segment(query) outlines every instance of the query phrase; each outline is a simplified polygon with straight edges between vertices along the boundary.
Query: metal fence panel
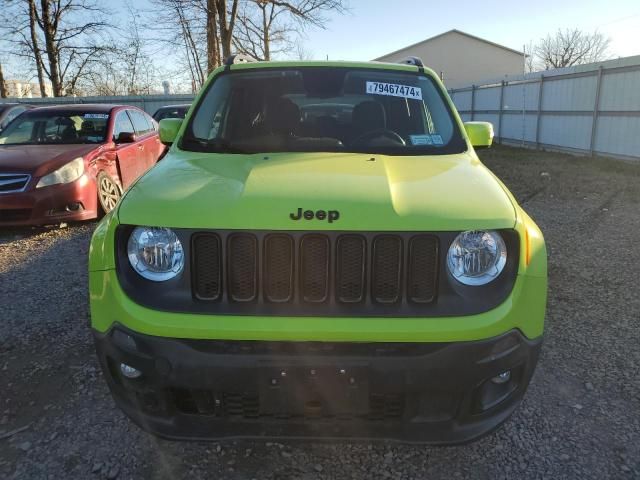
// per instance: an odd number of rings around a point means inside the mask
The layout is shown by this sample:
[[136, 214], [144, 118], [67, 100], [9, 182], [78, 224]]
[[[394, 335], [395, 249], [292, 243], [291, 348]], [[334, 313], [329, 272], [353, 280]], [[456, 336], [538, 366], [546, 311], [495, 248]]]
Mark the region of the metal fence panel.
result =
[[573, 78], [569, 80], [558, 79], [554, 79], [545, 83], [544, 88], [542, 106], [542, 110], [565, 111], [577, 111], [592, 110], [594, 106], [594, 102], [597, 80], [595, 75], [590, 77], [583, 77]]
[[460, 91], [452, 93], [452, 98], [458, 110], [462, 111], [471, 110], [471, 102], [472, 94], [470, 90]]
[[544, 114], [540, 126], [539, 143], [547, 145], [561, 145], [571, 149], [584, 150], [589, 150], [590, 144], [590, 137], [592, 118], [588, 116], [545, 115]]
[[521, 113], [511, 113], [503, 116], [503, 122], [502, 124], [503, 132], [500, 138], [511, 139], [522, 142], [522, 141], [524, 135], [524, 142], [535, 142], [536, 138], [536, 115], [525, 114], [524, 119], [524, 129], [523, 126], [523, 117]]
[[474, 104], [475, 110], [494, 110], [499, 108], [500, 100], [500, 86], [480, 89], [475, 90], [475, 100]]
[[89, 97], [66, 97], [44, 98], [6, 99], [0, 99], [0, 103], [7, 102], [18, 102], [38, 106], [67, 104], [107, 104], [126, 105], [138, 107], [152, 115], [159, 108], [163, 106], [191, 103], [196, 96], [192, 94], [181, 94], [179, 95], [159, 95], [137, 96], [111, 96]]
[[452, 98], [464, 121], [472, 119], [493, 122], [497, 140], [515, 144], [524, 144], [545, 148], [611, 155], [640, 160], [640, 69], [640, 55], [593, 64], [529, 74], [496, 83], [464, 88], [450, 91]]
[[507, 110], [522, 110], [524, 101], [525, 110], [537, 110], [538, 96], [539, 91], [537, 83], [519, 83], [521, 84], [507, 85], [505, 87], [503, 102], [503, 108]]
[[600, 97], [600, 110], [606, 110], [627, 111], [640, 110], [640, 70], [634, 71], [625, 71], [613, 73], [608, 73], [603, 76]]
[[609, 153], [631, 157], [637, 156], [640, 151], [640, 116], [633, 117], [621, 116], [609, 116], [601, 115], [597, 120], [597, 126], [594, 144], [594, 150], [603, 153]]

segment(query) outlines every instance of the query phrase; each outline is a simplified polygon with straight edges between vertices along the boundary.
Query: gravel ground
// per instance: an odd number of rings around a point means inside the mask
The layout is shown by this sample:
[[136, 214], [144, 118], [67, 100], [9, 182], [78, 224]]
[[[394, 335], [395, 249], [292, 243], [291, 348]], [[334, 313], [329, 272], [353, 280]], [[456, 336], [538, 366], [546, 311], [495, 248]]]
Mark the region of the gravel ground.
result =
[[377, 444], [279, 443], [251, 442], [209, 443], [182, 443], [159, 440], [138, 430], [113, 404], [97, 364], [87, 324], [86, 259], [93, 223], [57, 229], [0, 230], [0, 478], [72, 479], [205, 478], [255, 479], [415, 478], [640, 478], [640, 326], [640, 298], [637, 280], [640, 222], [640, 166], [607, 159], [593, 159], [499, 147], [482, 153], [483, 160], [499, 175], [545, 232], [549, 250], [550, 283], [546, 338], [537, 372], [522, 405], [504, 427], [481, 440], [465, 446], [440, 448]]

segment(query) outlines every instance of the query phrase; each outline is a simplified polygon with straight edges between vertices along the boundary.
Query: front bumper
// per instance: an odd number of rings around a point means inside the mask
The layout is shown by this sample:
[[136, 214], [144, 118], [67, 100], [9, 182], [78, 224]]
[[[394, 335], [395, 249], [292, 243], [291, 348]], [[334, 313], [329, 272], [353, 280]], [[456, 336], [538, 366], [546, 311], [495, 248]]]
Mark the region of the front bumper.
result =
[[97, 193], [95, 180], [84, 174], [80, 179], [70, 183], [54, 185], [37, 189], [31, 188], [23, 192], [0, 194], [0, 226], [42, 225], [73, 221], [79, 221], [91, 219], [97, 217]]
[[[264, 438], [381, 438], [406, 442], [446, 444], [470, 441], [490, 431], [506, 420], [518, 405], [529, 383], [538, 358], [542, 337], [530, 341], [516, 329], [487, 340], [439, 343], [382, 343], [279, 341], [187, 340], [139, 334], [116, 324], [105, 333], [93, 331], [100, 363], [116, 403], [136, 423], [144, 429], [159, 436], [179, 439]], [[122, 362], [141, 371], [143, 376], [133, 380], [124, 377], [119, 369]], [[491, 378], [510, 370], [510, 380], [501, 384], [493, 383]]]

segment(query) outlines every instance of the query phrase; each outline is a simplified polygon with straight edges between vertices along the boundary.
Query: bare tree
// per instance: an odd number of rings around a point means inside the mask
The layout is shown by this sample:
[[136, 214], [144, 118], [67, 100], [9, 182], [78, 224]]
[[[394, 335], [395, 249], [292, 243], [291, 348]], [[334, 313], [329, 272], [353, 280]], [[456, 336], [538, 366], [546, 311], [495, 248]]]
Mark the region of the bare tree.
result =
[[534, 51], [534, 46], [532, 40], [528, 44], [524, 45], [523, 54], [524, 52], [524, 67], [525, 73], [530, 73], [536, 71], [536, 59]]
[[37, 75], [41, 97], [45, 97], [47, 96], [44, 78], [42, 56], [38, 40], [37, 23], [37, 12], [35, 2], [35, 0], [28, 0], [29, 14], [29, 31], [31, 43], [28, 46], [32, 53], [35, 62]]
[[7, 98], [7, 90], [6, 86], [3, 72], [2, 68], [2, 64], [0, 62], [0, 98]]
[[[0, 12], [0, 30], [6, 42], [12, 46], [10, 52], [11, 56], [32, 62], [36, 72], [41, 96], [46, 97], [46, 88], [43, 70], [42, 53], [40, 45], [40, 28], [37, 22], [37, 13], [36, 0], [6, 0], [4, 7]], [[26, 64], [21, 60], [22, 66]]]
[[206, 5], [207, 23], [206, 27], [207, 49], [207, 69], [209, 73], [221, 64], [220, 57], [220, 38], [217, 27], [218, 23], [218, 6], [216, 0], [207, 0]]
[[565, 30], [559, 30], [555, 35], [549, 35], [541, 40], [536, 46], [534, 50], [538, 61], [544, 69], [559, 68], [595, 62], [608, 58], [608, 51], [610, 39], [597, 32], [589, 33], [583, 32], [578, 29], [569, 29]]
[[37, 21], [43, 34], [48, 62], [45, 71], [51, 82], [54, 96], [59, 96], [75, 93], [77, 82], [86, 73], [85, 69], [94, 59], [100, 53], [106, 48], [95, 36], [109, 26], [105, 19], [105, 12], [95, 3], [91, 0], [40, 0], [40, 10], [35, 12]]
[[346, 0], [293, 0], [289, 1], [271, 0], [248, 0], [246, 7], [239, 19], [240, 27], [234, 42], [237, 48], [253, 56], [259, 60], [271, 60], [273, 55], [291, 52], [296, 46], [295, 37], [300, 36], [308, 26], [325, 28], [328, 20], [327, 14], [333, 12], [344, 13]]
[[227, 0], [216, 0], [217, 6], [220, 42], [223, 58], [230, 56], [232, 52], [232, 46], [234, 30], [239, 4], [239, 0], [231, 0], [231, 4], [229, 7]]
[[269, 2], [257, 0], [246, 5], [243, 11], [238, 18], [238, 27], [234, 37], [234, 45], [236, 49], [245, 53], [258, 60], [271, 60], [273, 56], [291, 51], [295, 47], [291, 37], [296, 33], [294, 27], [284, 19], [286, 11]]
[[109, 41], [109, 47], [104, 49], [94, 61], [81, 85], [83, 93], [87, 92], [98, 95], [134, 95], [149, 94], [161, 83], [159, 72], [154, 63], [152, 57], [154, 53], [150, 48], [150, 40], [142, 35], [138, 20], [141, 11], [135, 8], [131, 2], [125, 2], [128, 12], [126, 25], [117, 28], [115, 38]]
[[157, 40], [171, 50], [175, 56], [181, 70], [187, 73], [191, 87], [191, 91], [196, 92], [204, 82], [208, 68], [207, 62], [210, 57], [207, 52], [208, 43], [207, 38], [208, 12], [207, 5], [211, 0], [152, 0], [152, 4], [156, 7], [155, 12], [155, 23], [157, 27], [158, 36]]

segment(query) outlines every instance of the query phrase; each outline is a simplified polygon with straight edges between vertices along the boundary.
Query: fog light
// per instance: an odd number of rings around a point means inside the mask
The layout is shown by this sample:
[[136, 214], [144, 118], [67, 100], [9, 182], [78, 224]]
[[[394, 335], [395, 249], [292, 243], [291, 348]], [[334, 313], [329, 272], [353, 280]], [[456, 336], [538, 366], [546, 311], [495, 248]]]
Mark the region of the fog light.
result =
[[511, 378], [511, 371], [505, 371], [492, 378], [491, 381], [496, 384], [503, 384], [508, 382]]
[[135, 368], [124, 363], [120, 363], [120, 370], [123, 376], [130, 379], [134, 379], [138, 378], [142, 375], [141, 371]]

